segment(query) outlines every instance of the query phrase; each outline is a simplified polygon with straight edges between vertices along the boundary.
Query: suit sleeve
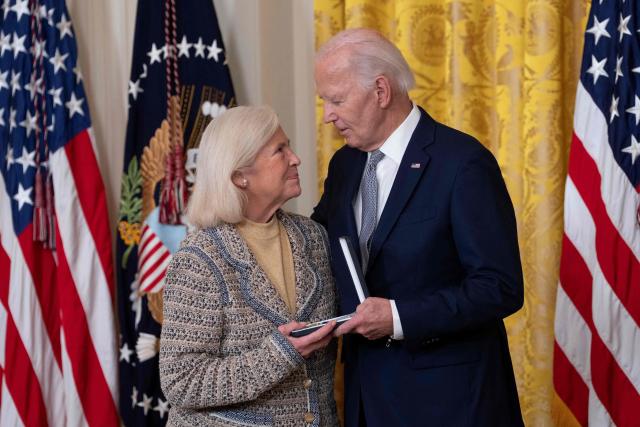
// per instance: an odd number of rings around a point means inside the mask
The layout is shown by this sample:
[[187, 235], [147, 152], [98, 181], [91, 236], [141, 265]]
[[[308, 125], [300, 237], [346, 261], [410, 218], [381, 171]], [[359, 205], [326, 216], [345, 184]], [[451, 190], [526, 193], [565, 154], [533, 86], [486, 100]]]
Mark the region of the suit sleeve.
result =
[[518, 244], [515, 214], [497, 163], [491, 153], [484, 149], [477, 151], [464, 162], [455, 177], [450, 204], [452, 234], [461, 264], [465, 274], [458, 286], [441, 287], [435, 292], [422, 295], [413, 300], [396, 300], [406, 340], [418, 340], [458, 332], [481, 326], [485, 323], [500, 320], [518, 310], [523, 305], [523, 283]]
[[229, 405], [254, 400], [261, 394], [280, 382], [305, 361], [293, 347], [276, 329], [253, 347], [237, 355], [223, 355], [220, 351], [224, 323], [222, 283], [216, 281], [214, 272], [204, 253], [196, 248], [183, 248], [173, 256], [167, 272], [163, 301], [164, 322], [162, 327], [159, 365], [162, 390], [172, 406], [194, 408], [202, 408]]

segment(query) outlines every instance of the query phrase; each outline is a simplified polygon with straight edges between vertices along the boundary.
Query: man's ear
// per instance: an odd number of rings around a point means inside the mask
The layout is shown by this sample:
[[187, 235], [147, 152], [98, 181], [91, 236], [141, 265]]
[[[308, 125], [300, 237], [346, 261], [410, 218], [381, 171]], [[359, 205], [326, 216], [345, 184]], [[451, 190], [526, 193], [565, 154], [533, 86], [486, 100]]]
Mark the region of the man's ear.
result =
[[248, 180], [244, 177], [243, 173], [237, 170], [232, 173], [232, 175], [231, 179], [234, 185], [241, 189], [246, 189], [248, 185]]
[[381, 108], [385, 109], [390, 105], [392, 97], [392, 93], [391, 82], [387, 77], [383, 75], [379, 75], [375, 81], [375, 91], [378, 103]]

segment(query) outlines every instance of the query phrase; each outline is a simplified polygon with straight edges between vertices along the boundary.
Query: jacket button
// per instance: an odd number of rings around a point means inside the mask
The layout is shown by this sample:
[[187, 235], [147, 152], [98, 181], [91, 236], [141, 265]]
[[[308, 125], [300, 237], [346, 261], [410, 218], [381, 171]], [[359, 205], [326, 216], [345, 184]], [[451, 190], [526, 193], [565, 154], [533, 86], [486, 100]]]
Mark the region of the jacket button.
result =
[[304, 421], [309, 424], [313, 423], [315, 417], [312, 413], [308, 412], [304, 414]]
[[310, 389], [312, 384], [312, 380], [310, 379], [306, 379], [303, 384], [305, 389]]

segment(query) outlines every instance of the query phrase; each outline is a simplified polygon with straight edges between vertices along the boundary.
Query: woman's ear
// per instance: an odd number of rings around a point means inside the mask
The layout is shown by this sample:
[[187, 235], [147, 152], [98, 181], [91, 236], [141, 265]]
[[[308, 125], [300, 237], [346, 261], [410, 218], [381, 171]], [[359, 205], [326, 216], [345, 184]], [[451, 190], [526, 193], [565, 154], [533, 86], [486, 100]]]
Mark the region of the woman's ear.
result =
[[231, 178], [233, 183], [239, 188], [242, 189], [246, 189], [248, 185], [248, 181], [241, 172], [236, 170], [237, 171], [234, 171]]

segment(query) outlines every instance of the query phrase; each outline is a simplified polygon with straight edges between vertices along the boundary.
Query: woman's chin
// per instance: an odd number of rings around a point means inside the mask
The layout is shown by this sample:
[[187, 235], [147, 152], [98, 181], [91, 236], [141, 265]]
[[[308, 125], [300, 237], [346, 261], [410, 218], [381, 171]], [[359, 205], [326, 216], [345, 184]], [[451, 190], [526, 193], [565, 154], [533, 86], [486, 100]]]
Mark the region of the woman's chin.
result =
[[293, 188], [289, 191], [285, 197], [283, 204], [287, 202], [292, 199], [299, 197], [302, 193], [301, 187], [298, 184], [297, 188]]

